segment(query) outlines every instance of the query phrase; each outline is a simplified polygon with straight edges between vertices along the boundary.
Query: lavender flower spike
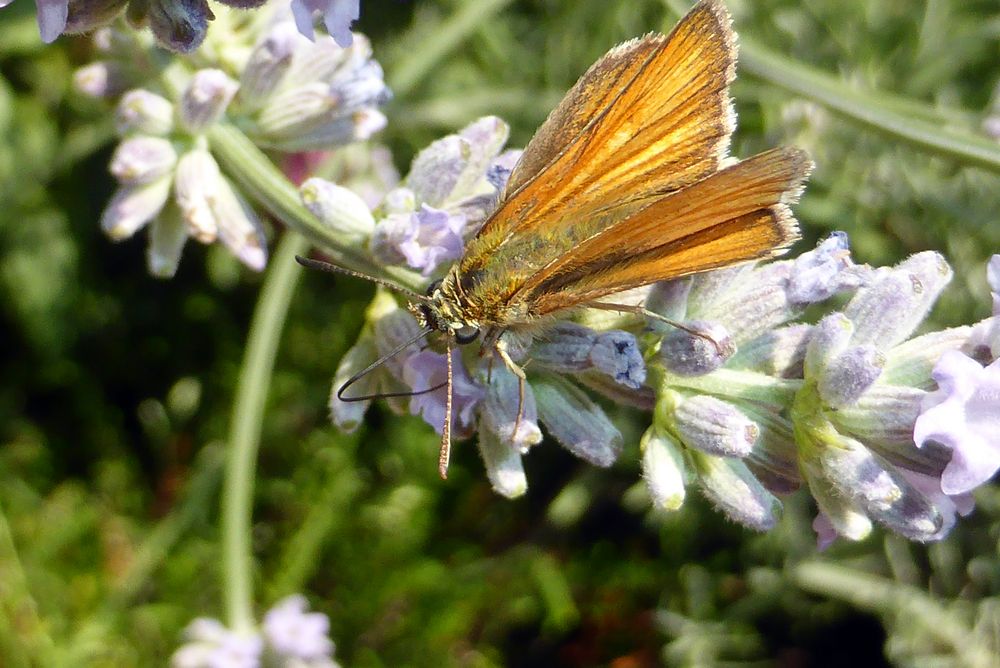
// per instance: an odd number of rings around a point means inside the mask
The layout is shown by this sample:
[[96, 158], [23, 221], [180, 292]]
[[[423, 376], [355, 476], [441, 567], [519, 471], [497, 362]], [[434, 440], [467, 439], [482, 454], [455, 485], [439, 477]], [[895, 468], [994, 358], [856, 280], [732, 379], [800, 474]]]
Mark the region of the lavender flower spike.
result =
[[952, 495], [968, 492], [990, 479], [1000, 467], [1000, 359], [984, 368], [958, 351], [947, 351], [934, 368], [932, 375], [939, 388], [925, 398], [914, 428], [914, 442], [921, 447], [929, 441], [936, 441], [952, 449], [952, 457], [941, 477], [941, 489], [945, 494]]

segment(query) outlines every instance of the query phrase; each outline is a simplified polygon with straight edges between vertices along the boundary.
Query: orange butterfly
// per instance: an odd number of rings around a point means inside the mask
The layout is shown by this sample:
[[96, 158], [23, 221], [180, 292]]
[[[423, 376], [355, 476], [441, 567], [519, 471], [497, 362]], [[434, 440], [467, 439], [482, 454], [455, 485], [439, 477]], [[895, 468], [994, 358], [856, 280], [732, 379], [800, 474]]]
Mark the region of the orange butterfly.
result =
[[[780, 147], [739, 162], [726, 158], [736, 119], [728, 89], [735, 76], [736, 46], [729, 13], [719, 0], [702, 0], [666, 36], [654, 33], [614, 47], [585, 73], [537, 131], [512, 172], [495, 210], [466, 248], [463, 257], [424, 296], [403, 290], [412, 300], [410, 308], [427, 332], [437, 330], [445, 334], [448, 368], [446, 411], [439, 467], [445, 477], [450, 454], [450, 418], [452, 407], [452, 343], [468, 344], [482, 336], [483, 353], [496, 353], [524, 384], [524, 371], [507, 355], [504, 332], [534, 328], [581, 307], [632, 312], [663, 319], [641, 307], [601, 301], [613, 293], [728, 265], [778, 255], [798, 238], [798, 227], [788, 207], [798, 196], [813, 164], [802, 150]], [[303, 263], [338, 272], [346, 270], [312, 260]], [[338, 396], [356, 379], [379, 364], [382, 359], [343, 385]]]

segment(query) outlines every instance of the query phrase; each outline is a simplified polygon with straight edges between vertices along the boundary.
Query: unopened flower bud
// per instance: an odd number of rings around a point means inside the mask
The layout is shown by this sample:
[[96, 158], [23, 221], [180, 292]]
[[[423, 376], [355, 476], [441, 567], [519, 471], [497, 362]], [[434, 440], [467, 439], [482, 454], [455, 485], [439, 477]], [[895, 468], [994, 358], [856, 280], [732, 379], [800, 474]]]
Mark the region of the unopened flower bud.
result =
[[[821, 548], [827, 547], [833, 540], [838, 535], [854, 541], [859, 541], [868, 537], [871, 533], [873, 526], [871, 521], [860, 504], [850, 498], [843, 496], [831, 487], [827, 481], [821, 477], [806, 476], [810, 484], [810, 492], [816, 500], [821, 512], [821, 516], [825, 517], [835, 535], [825, 535], [825, 532], [820, 533]], [[818, 518], [813, 527], [818, 529], [823, 525]]]
[[498, 365], [492, 371], [481, 413], [482, 427], [496, 434], [501, 443], [509, 443], [523, 454], [532, 446], [542, 441], [542, 435], [537, 423], [537, 411], [534, 393], [528, 383], [520, 380], [517, 376], [503, 365]]
[[678, 434], [686, 445], [712, 455], [731, 457], [745, 457], [751, 452], [760, 434], [760, 427], [734, 405], [708, 395], [696, 395], [681, 402], [674, 412], [674, 420]]
[[302, 202], [319, 221], [335, 232], [346, 237], [349, 242], [360, 242], [370, 237], [374, 229], [375, 221], [365, 202], [351, 190], [320, 178], [310, 178], [301, 185], [300, 192]]
[[219, 180], [219, 188], [212, 203], [212, 210], [215, 215], [219, 240], [242, 262], [253, 271], [261, 271], [265, 268], [267, 260], [267, 247], [262, 224], [254, 210], [224, 177]]
[[823, 373], [830, 361], [838, 356], [846, 349], [854, 331], [853, 323], [842, 313], [836, 312], [826, 316], [815, 326], [806, 348], [804, 363], [804, 369], [806, 376], [817, 376]]
[[801, 377], [807, 344], [812, 334], [813, 326], [805, 324], [794, 324], [775, 329], [758, 337], [739, 349], [738, 353], [732, 359], [730, 366], [736, 368], [746, 368], [781, 378]]
[[587, 327], [568, 321], [557, 323], [540, 337], [532, 349], [531, 358], [533, 363], [543, 365], [557, 372], [577, 372], [586, 370], [592, 366], [590, 355], [596, 341], [596, 333]]
[[603, 467], [612, 466], [623, 446], [623, 438], [600, 407], [575, 385], [557, 376], [547, 376], [532, 384], [536, 395], [538, 413], [548, 432], [569, 451], [592, 464]]
[[869, 516], [896, 532], [913, 540], [927, 541], [933, 539], [942, 527], [944, 520], [939, 510], [922, 494], [897, 473], [885, 467], [862, 443], [831, 430], [832, 440], [817, 449], [816, 454], [824, 479], [841, 495], [851, 499], [861, 505]]
[[194, 149], [181, 156], [176, 168], [174, 185], [176, 202], [188, 227], [189, 233], [193, 238], [202, 243], [210, 243], [218, 237], [218, 229], [216, 217], [212, 209], [212, 203], [220, 186], [222, 178], [218, 165], [210, 153], [203, 149]]
[[884, 383], [931, 389], [931, 372], [938, 361], [948, 350], [964, 350], [966, 345], [970, 344], [974, 334], [974, 327], [962, 326], [928, 333], [908, 340], [886, 352], [886, 364], [882, 377]]
[[177, 161], [177, 155], [171, 143], [162, 137], [136, 136], [124, 140], [120, 143], [113, 154], [109, 169], [119, 182], [126, 184], [136, 184], [149, 183], [170, 173]]
[[830, 362], [820, 377], [818, 387], [819, 393], [825, 404], [833, 408], [842, 408], [854, 404], [858, 399], [879, 377], [885, 365], [885, 357], [878, 349], [870, 345], [850, 347]]
[[927, 459], [927, 453], [913, 446], [913, 434], [914, 424], [921, 410], [921, 403], [928, 392], [916, 388], [882, 383], [874, 385], [854, 403], [831, 414], [831, 418], [841, 431], [847, 432], [879, 452], [882, 456], [899, 465], [926, 473], [939, 473], [944, 464], [933, 459]]
[[[345, 433], [352, 433], [359, 427], [370, 404], [370, 400], [354, 401], [343, 401], [336, 395], [347, 381], [370, 365], [379, 357], [372, 332], [366, 328], [355, 344], [343, 356], [335, 374], [329, 401], [330, 414], [332, 423]], [[379, 375], [376, 370], [357, 379], [347, 391], [346, 397], [369, 395], [375, 393]]]
[[101, 227], [112, 240], [119, 241], [130, 237], [159, 213], [165, 204], [170, 191], [171, 179], [167, 176], [149, 183], [122, 187], [114, 195], [102, 214]]
[[667, 369], [680, 375], [691, 376], [707, 374], [719, 368], [735, 353], [736, 349], [728, 332], [723, 326], [715, 322], [691, 321], [685, 323], [685, 327], [697, 333], [675, 328], [663, 337], [660, 350], [660, 357]]
[[634, 336], [630, 333], [619, 330], [611, 330], [597, 335], [594, 345], [590, 353], [590, 359], [594, 367], [614, 378], [616, 382], [634, 389], [640, 388], [646, 380], [646, 371], [644, 359]]
[[173, 127], [173, 105], [167, 100], [161, 96], [143, 89], [137, 89], [128, 92], [123, 95], [116, 109], [115, 122], [117, 132], [121, 135], [136, 133], [151, 135], [167, 135]]
[[523, 495], [527, 489], [527, 481], [522, 462], [520, 451], [511, 443], [502, 441], [492, 430], [481, 430], [477, 439], [477, 445], [484, 462], [488, 477], [494, 490], [498, 493], [508, 498], [515, 498]]
[[688, 297], [692, 287], [692, 277], [684, 277], [668, 281], [664, 281], [654, 284], [647, 297], [645, 307], [652, 312], [657, 313], [669, 319], [680, 321], [685, 319], [687, 315], [687, 305]]
[[167, 202], [163, 210], [151, 224], [149, 232], [147, 251], [147, 266], [150, 274], [158, 278], [170, 278], [174, 276], [178, 268], [184, 246], [188, 237], [186, 226], [176, 206], [172, 202]]
[[754, 530], [763, 532], [771, 529], [776, 525], [782, 510], [781, 502], [762, 485], [742, 461], [727, 457], [717, 457], [696, 451], [690, 451], [695, 467], [702, 492], [707, 499], [733, 521]]
[[262, 101], [275, 91], [289, 69], [296, 49], [301, 43], [302, 37], [289, 22], [278, 22], [254, 48], [241, 75], [239, 95], [241, 103], [251, 110], [256, 109]]
[[935, 252], [924, 252], [912, 256], [896, 267], [875, 278], [870, 285], [860, 289], [844, 309], [844, 314], [855, 324], [855, 333], [851, 343], [860, 344], [870, 343], [886, 350], [907, 338], [924, 318], [943, 288], [951, 280], [952, 272], [942, 256]]
[[180, 53], [189, 53], [195, 50], [204, 39], [212, 13], [205, 0], [147, 0], [143, 3], [131, 2], [128, 8], [128, 19], [134, 25], [141, 25], [147, 22], [160, 45], [172, 51]]
[[88, 96], [98, 98], [110, 98], [120, 93], [125, 83], [125, 79], [118, 64], [106, 61], [97, 61], [79, 68], [73, 73], [73, 85], [76, 90]]
[[731, 290], [718, 296], [716, 301], [709, 303], [698, 302], [694, 297], [694, 290], [689, 298], [688, 313], [695, 318], [718, 322], [729, 332], [734, 344], [738, 345], [751, 340], [797, 315], [799, 309], [790, 304], [786, 290], [787, 280], [791, 270], [791, 263], [787, 261], [769, 263], [756, 268], [733, 283]]
[[203, 131], [221, 117], [239, 88], [239, 84], [220, 69], [202, 69], [195, 73], [183, 95], [178, 108], [180, 119], [189, 131], [197, 133]]
[[652, 426], [647, 429], [640, 442], [643, 475], [655, 506], [668, 511], [678, 510], [683, 504], [685, 497], [686, 468], [681, 445], [666, 432]]

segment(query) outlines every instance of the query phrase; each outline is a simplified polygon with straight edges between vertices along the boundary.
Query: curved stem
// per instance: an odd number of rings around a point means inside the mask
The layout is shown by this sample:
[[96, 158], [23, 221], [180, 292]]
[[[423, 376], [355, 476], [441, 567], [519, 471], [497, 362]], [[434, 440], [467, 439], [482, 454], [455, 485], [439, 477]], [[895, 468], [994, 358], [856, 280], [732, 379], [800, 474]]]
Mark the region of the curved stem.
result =
[[320, 222], [301, 202], [298, 190], [262, 152], [235, 126], [219, 122], [209, 130], [208, 135], [213, 155], [218, 159], [226, 174], [241, 186], [241, 191], [253, 199], [271, 214], [306, 238], [332, 258], [334, 264], [365, 274], [389, 277], [404, 287], [421, 292], [425, 281], [418, 275], [400, 268], [377, 265], [362, 251], [341, 239], [337, 233]]
[[251, 523], [255, 470], [265, 403], [269, 387], [277, 348], [289, 305], [301, 268], [294, 260], [294, 255], [306, 252], [309, 247], [307, 239], [289, 230], [284, 235], [271, 262], [252, 320], [246, 350], [237, 383], [228, 441], [228, 451], [223, 488], [221, 525], [225, 579], [225, 605], [228, 624], [235, 631], [249, 632], [253, 627]]

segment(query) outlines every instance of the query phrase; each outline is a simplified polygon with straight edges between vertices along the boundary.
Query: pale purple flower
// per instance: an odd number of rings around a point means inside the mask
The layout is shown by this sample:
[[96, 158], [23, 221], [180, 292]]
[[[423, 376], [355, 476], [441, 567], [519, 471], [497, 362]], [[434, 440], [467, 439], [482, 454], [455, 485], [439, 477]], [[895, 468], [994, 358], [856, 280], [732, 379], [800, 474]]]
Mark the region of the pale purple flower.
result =
[[462, 232], [466, 222], [464, 216], [454, 214], [423, 204], [418, 211], [408, 214], [395, 214], [381, 220], [376, 224], [371, 242], [372, 249], [376, 256], [387, 262], [397, 258], [413, 268], [421, 271], [424, 276], [429, 276], [441, 264], [461, 257], [464, 247]]
[[310, 39], [314, 39], [313, 14], [317, 12], [321, 13], [328, 32], [341, 47], [350, 47], [353, 41], [353, 36], [350, 30], [351, 23], [360, 17], [360, 0], [292, 0], [291, 7], [297, 26], [302, 35]]
[[334, 649], [334, 644], [328, 636], [329, 630], [329, 619], [325, 614], [314, 612], [306, 612], [308, 604], [303, 595], [293, 595], [285, 598], [274, 605], [265, 615], [263, 623], [263, 633], [271, 649], [284, 658], [292, 658], [311, 661], [329, 657]]
[[914, 441], [920, 447], [932, 439], [952, 449], [952, 457], [941, 477], [941, 489], [945, 494], [954, 495], [968, 492], [989, 480], [1000, 467], [1000, 359], [984, 368], [974, 360], [957, 351], [947, 351], [935, 366], [932, 375], [939, 388], [926, 397], [914, 428]]
[[199, 618], [192, 621], [184, 631], [187, 642], [176, 651], [171, 658], [171, 668], [259, 668], [263, 646], [263, 641], [257, 633], [244, 634], [232, 631], [217, 620], [209, 618]]
[[[453, 429], [457, 432], [466, 432], [473, 427], [476, 407], [485, 395], [484, 389], [473, 381], [466, 370], [458, 350], [452, 350], [453, 372]], [[447, 360], [444, 354], [426, 350], [411, 355], [404, 361], [402, 372], [403, 379], [412, 391], [421, 391], [445, 381], [447, 377]], [[445, 420], [446, 386], [438, 390], [412, 397], [410, 401], [410, 412], [415, 415], [419, 415], [440, 434]]]

